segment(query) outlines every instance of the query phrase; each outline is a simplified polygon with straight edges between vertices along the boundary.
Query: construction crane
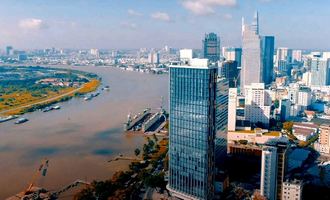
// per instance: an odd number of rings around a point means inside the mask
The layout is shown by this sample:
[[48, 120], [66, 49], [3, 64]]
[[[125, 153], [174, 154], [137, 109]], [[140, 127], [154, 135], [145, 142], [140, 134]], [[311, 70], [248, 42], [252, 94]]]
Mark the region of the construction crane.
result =
[[24, 192], [24, 194], [26, 194], [30, 192], [31, 190], [35, 185], [36, 180], [41, 176], [46, 176], [48, 168], [49, 162], [50, 161], [46, 158], [42, 160], [41, 164], [34, 175], [33, 176], [31, 181], [28, 187]]

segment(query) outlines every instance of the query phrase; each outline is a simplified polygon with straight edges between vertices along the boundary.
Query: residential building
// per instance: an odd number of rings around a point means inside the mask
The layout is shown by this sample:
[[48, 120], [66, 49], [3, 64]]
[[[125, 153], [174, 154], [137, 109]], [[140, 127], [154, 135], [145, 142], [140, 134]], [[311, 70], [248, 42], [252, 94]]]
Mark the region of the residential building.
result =
[[300, 50], [292, 50], [292, 58], [293, 62], [301, 62], [302, 60], [302, 51]]
[[330, 59], [327, 59], [318, 57], [314, 57], [311, 61], [311, 86], [325, 86], [330, 84]]
[[214, 194], [215, 158], [216, 117], [217, 87], [217, 67], [209, 64], [208, 59], [192, 59], [189, 64], [181, 63], [176, 63], [170, 66], [169, 72], [170, 74], [169, 87], [169, 125], [169, 139], [170, 143], [169, 148], [169, 181], [168, 188], [174, 197], [185, 199], [212, 199]]
[[236, 129], [236, 118], [237, 102], [238, 104], [237, 99], [238, 92], [237, 88], [229, 88], [228, 103], [228, 131], [235, 131]]
[[210, 62], [216, 62], [220, 60], [220, 38], [214, 33], [208, 33], [210, 34], [205, 34], [205, 37], [203, 41], [203, 57], [207, 59], [209, 59]]
[[319, 149], [320, 153], [330, 155], [330, 125], [328, 124], [322, 124], [320, 127], [319, 144]]
[[282, 195], [283, 187], [283, 181], [285, 173], [286, 163], [286, 157], [287, 143], [279, 142], [274, 143], [270, 143], [262, 147], [262, 151], [261, 174], [261, 180], [260, 187], [261, 195], [265, 197], [270, 200], [274, 200], [281, 199]]
[[292, 49], [287, 48], [283, 47], [281, 47], [277, 49], [276, 59], [275, 63], [278, 71], [283, 74], [288, 75], [290, 76], [291, 72], [292, 56]]
[[270, 92], [269, 90], [265, 90], [265, 86], [264, 83], [253, 83], [250, 85], [245, 86], [245, 119], [250, 121], [252, 123], [261, 123], [268, 128], [270, 117], [271, 101]]
[[303, 181], [294, 179], [295, 180], [287, 180], [283, 182], [283, 189], [282, 196], [282, 200], [301, 200], [302, 198], [303, 185]]
[[159, 64], [160, 62], [160, 56], [158, 52], [155, 52], [153, 51], [149, 53], [148, 56], [148, 62], [151, 64]]

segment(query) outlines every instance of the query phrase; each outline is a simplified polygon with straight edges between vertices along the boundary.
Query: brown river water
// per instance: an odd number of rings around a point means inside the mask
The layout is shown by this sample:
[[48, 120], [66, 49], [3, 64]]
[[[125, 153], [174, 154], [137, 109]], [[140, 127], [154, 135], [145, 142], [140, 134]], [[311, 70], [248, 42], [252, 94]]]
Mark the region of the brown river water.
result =
[[102, 77], [102, 84], [110, 86], [110, 91], [102, 91], [100, 95], [90, 101], [85, 101], [81, 98], [76, 98], [60, 104], [62, 109], [45, 113], [38, 111], [23, 115], [29, 119], [27, 123], [16, 125], [11, 121], [0, 124], [0, 199], [4, 199], [25, 189], [28, 185], [44, 157], [50, 160], [47, 175], [37, 180], [37, 185], [52, 190], [58, 189], [78, 179], [90, 181], [95, 180], [101, 180], [111, 177], [114, 172], [127, 169], [128, 162], [123, 161], [112, 163], [106, 161], [119, 154], [132, 155], [136, 147], [141, 147], [145, 140], [142, 136], [127, 135], [123, 133], [123, 125], [129, 112], [136, 113], [142, 111], [145, 107], [160, 108], [162, 95], [167, 104], [168, 75], [155, 75], [124, 71], [118, 68], [104, 67], [73, 67], [76, 69], [95, 73]]

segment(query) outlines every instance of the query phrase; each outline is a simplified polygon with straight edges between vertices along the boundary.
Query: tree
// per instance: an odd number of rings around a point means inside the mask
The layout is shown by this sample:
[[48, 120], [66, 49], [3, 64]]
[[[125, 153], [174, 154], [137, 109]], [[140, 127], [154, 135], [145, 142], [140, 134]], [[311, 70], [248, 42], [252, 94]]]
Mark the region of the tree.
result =
[[291, 121], [287, 122], [284, 122], [283, 125], [283, 129], [284, 129], [291, 133], [292, 132], [293, 122]]
[[279, 108], [279, 100], [277, 98], [274, 102], [274, 106], [275, 108]]
[[137, 156], [141, 153], [140, 149], [136, 148], [134, 152], [135, 154], [135, 156]]

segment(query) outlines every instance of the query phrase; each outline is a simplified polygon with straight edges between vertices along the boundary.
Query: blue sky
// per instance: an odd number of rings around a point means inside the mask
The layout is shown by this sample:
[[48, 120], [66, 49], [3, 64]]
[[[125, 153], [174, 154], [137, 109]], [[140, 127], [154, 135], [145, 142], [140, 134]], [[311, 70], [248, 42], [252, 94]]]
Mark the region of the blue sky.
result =
[[260, 31], [262, 35], [274, 35], [276, 39], [276, 46], [285, 46], [293, 48], [312, 49], [330, 49], [330, 28], [329, 24], [330, 18], [330, 1], [326, 0], [0, 0], [0, 46], [12, 45], [21, 49], [54, 47], [59, 48], [107, 48], [112, 49], [150, 47], [160, 48], [165, 45], [181, 48], [200, 48], [203, 35], [208, 32], [216, 32], [221, 36], [222, 46], [241, 46], [241, 18], [245, 17], [247, 21], [251, 21], [254, 11], [258, 9], [260, 16]]

